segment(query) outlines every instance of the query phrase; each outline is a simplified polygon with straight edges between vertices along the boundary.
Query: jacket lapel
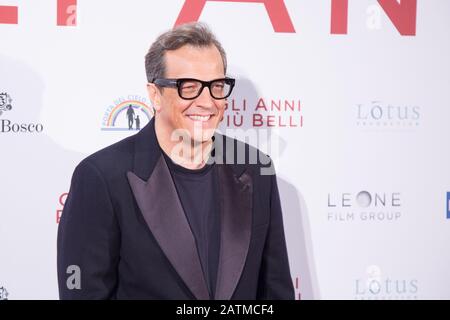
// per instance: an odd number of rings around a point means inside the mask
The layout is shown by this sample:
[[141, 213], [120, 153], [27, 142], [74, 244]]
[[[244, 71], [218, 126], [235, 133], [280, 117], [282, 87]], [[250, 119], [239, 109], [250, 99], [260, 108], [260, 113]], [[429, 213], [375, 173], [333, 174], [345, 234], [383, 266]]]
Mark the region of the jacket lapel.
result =
[[252, 217], [252, 190], [253, 188], [251, 176], [246, 172], [242, 173], [239, 177], [234, 173], [230, 166], [218, 165], [219, 182], [219, 190], [221, 222], [221, 243], [215, 299], [220, 300], [230, 300], [235, 290], [243, 270], [248, 253], [251, 235]]
[[253, 200], [253, 184], [252, 177], [247, 166], [239, 163], [239, 155], [234, 151], [238, 150], [238, 146], [236, 141], [220, 134], [216, 133], [214, 139], [214, 148], [212, 155], [216, 163], [218, 174], [221, 223], [221, 243], [215, 299], [222, 300], [228, 300], [232, 298], [244, 268], [248, 253], [250, 243], [252, 226]]

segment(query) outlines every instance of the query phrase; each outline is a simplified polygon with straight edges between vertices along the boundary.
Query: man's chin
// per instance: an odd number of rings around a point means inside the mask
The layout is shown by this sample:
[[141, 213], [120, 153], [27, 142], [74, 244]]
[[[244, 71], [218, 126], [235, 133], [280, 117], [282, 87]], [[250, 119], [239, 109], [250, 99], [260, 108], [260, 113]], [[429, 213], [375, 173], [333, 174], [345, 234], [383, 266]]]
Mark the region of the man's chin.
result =
[[210, 141], [216, 130], [216, 128], [214, 127], [204, 127], [200, 125], [201, 126], [194, 126], [188, 129], [189, 133], [189, 134], [192, 141], [199, 143]]
[[179, 142], [182, 141], [185, 143], [191, 142], [198, 143], [203, 143], [207, 142], [211, 140], [214, 134], [216, 129], [208, 129], [196, 130], [184, 129], [180, 128], [174, 130], [171, 135], [171, 140], [175, 142]]
[[195, 143], [203, 143], [207, 142], [211, 140], [213, 135], [214, 135], [215, 129], [210, 129], [206, 132], [204, 131], [200, 134], [196, 133], [191, 136], [191, 140]]

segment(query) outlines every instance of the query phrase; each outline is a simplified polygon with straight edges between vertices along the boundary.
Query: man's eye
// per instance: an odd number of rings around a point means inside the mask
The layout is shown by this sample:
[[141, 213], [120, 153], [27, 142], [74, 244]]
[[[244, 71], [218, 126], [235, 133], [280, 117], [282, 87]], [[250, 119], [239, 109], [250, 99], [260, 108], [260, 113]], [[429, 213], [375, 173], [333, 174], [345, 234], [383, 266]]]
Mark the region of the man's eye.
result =
[[195, 83], [191, 82], [186, 82], [188, 83], [183, 83], [181, 87], [184, 90], [194, 90], [199, 86]]

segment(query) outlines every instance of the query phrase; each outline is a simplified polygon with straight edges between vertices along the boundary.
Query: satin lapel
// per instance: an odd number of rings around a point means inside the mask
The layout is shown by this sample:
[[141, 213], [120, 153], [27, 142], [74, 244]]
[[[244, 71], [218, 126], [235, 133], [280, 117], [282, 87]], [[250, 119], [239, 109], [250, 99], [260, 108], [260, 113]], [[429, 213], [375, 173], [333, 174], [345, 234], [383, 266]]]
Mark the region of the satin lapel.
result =
[[252, 221], [252, 197], [253, 187], [251, 175], [244, 171], [238, 178], [233, 170], [231, 165], [217, 165], [218, 169], [220, 202], [221, 212], [221, 245], [215, 298], [221, 300], [226, 300], [231, 299], [243, 270], [247, 256], [250, 242]]
[[196, 298], [204, 300], [209, 299], [209, 295], [206, 283], [203, 274], [197, 250], [195, 240], [190, 228], [182, 207], [170, 173], [163, 156], [161, 154], [147, 182], [144, 181], [135, 174], [131, 172], [127, 172], [127, 177], [138, 205], [144, 217], [145, 221], [162, 250], [172, 265]]

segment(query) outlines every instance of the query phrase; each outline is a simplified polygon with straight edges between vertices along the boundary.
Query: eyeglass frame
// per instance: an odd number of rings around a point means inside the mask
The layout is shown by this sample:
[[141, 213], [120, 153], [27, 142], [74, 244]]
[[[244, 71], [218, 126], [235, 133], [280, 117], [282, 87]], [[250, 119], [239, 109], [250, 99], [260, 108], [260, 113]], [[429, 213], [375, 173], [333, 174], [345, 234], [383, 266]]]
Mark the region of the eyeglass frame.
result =
[[[199, 97], [203, 91], [206, 86], [208, 88], [211, 96], [212, 97], [217, 100], [222, 100], [228, 98], [231, 94], [235, 85], [235, 79], [227, 77], [223, 78], [220, 78], [209, 81], [203, 81], [198, 79], [192, 78], [180, 78], [176, 79], [160, 78], [155, 78], [150, 82], [160, 87], [168, 87], [177, 88], [178, 94], [181, 99], [188, 100], [193, 100]], [[201, 83], [201, 87], [196, 96], [191, 98], [186, 98], [182, 96], [181, 91], [182, 89], [180, 84], [184, 81], [195, 81]], [[212, 93], [211, 88], [211, 84], [217, 81], [223, 81], [229, 85], [230, 85], [230, 89], [228, 94], [224, 97], [220, 98], [216, 98]]]

